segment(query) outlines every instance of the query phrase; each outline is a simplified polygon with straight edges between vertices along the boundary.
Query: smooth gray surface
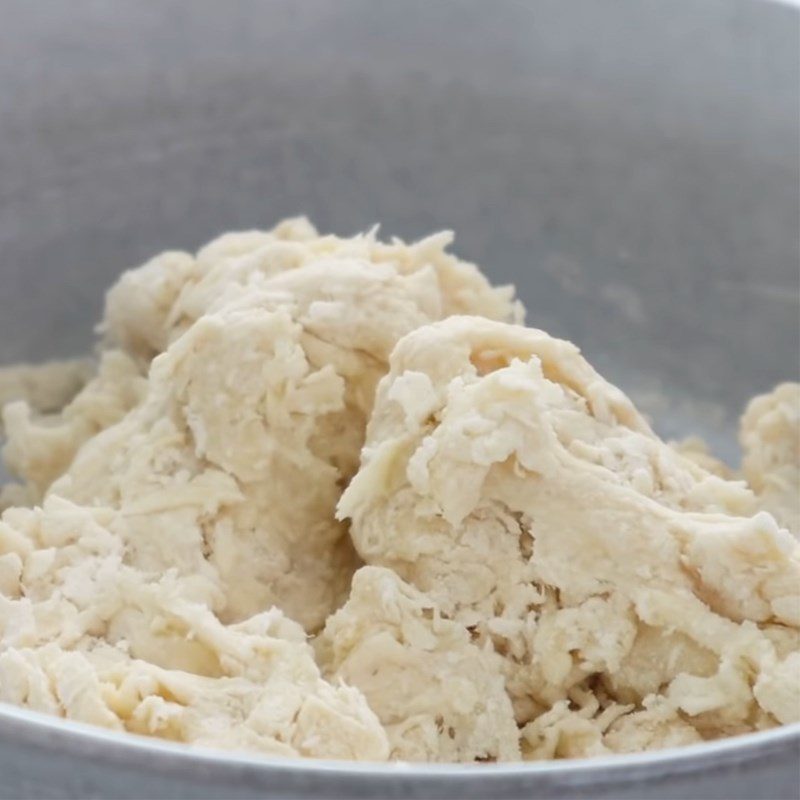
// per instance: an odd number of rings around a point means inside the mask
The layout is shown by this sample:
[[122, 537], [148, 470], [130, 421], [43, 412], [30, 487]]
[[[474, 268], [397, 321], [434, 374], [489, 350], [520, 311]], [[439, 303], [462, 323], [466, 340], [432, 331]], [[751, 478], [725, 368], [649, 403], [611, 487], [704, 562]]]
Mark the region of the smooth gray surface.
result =
[[[105, 288], [119, 271], [166, 247], [195, 247], [221, 230], [270, 225], [282, 215], [307, 212], [322, 229], [348, 233], [382, 221], [385, 233], [415, 236], [446, 226], [457, 231], [457, 252], [482, 264], [496, 281], [517, 282], [532, 324], [576, 340], [600, 369], [636, 396], [667, 435], [703, 431], [726, 456], [734, 452], [735, 419], [747, 398], [798, 371], [798, 218], [800, 214], [798, 16], [794, 9], [740, 0], [532, 0], [525, 2], [342, 0], [198, 2], [114, 0], [0, 0], [0, 363], [86, 351]], [[141, 795], [134, 780], [165, 796], [213, 796], [223, 774], [226, 796], [268, 796], [275, 772], [250, 766], [246, 778], [232, 768], [152, 756], [153, 772], [118, 748], [108, 755], [0, 715], [0, 794], [30, 796]], [[685, 779], [659, 778], [651, 797], [779, 797], [797, 776], [795, 761], [783, 750], [711, 766], [694, 793]], [[568, 781], [570, 772], [540, 774], [492, 784], [492, 795], [555, 796]], [[595, 796], [642, 796], [643, 769], [616, 772], [610, 789], [580, 789]], [[410, 787], [421, 796], [457, 790], [423, 782]], [[385, 797], [409, 787], [389, 779], [380, 784]], [[320, 789], [314, 776], [278, 785]], [[704, 770], [701, 757], [689, 769]]]
[[20, 0], [6, 3], [0, 37], [0, 362], [80, 352], [87, 348], [104, 289], [119, 271], [166, 247], [195, 247], [223, 229], [270, 225], [282, 215], [308, 212], [322, 229], [351, 233], [381, 220], [385, 233], [415, 236], [446, 226], [456, 230], [458, 252], [481, 263], [497, 281], [515, 281], [530, 310], [529, 323], [576, 340], [604, 372], [640, 397], [668, 435], [700, 427], [729, 447], [736, 416], [749, 397], [797, 371], [798, 333], [798, 27], [795, 9], [740, 1], [581, 0], [483, 3], [478, 0], [393, 0], [178, 2]]

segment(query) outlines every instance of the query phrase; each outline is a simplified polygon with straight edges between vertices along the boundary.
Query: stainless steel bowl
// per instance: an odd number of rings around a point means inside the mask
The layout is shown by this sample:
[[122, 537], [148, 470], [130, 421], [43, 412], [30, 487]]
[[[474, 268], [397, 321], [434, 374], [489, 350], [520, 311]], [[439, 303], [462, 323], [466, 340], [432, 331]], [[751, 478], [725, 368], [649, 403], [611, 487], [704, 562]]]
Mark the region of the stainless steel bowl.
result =
[[[473, 0], [344, 0], [112, 3], [41, 0], [6, 5], [0, 33], [0, 362], [75, 354], [87, 349], [104, 290], [118, 272], [164, 247], [194, 247], [223, 229], [269, 225], [283, 215], [306, 212], [324, 229], [350, 233], [382, 220], [386, 234], [413, 236], [446, 226], [457, 231], [457, 252], [483, 264], [496, 281], [515, 281], [529, 309], [529, 323], [576, 340], [599, 368], [634, 395], [668, 436], [700, 431], [727, 457], [735, 457], [735, 420], [748, 397], [797, 374], [798, 342], [798, 13], [792, 8], [743, 0], [548, 0], [490, 3]], [[500, 797], [797, 797], [800, 731], [795, 727], [675, 752], [585, 762], [474, 768], [370, 767], [283, 762], [198, 751], [86, 729], [0, 707], [0, 797], [487, 796]]]

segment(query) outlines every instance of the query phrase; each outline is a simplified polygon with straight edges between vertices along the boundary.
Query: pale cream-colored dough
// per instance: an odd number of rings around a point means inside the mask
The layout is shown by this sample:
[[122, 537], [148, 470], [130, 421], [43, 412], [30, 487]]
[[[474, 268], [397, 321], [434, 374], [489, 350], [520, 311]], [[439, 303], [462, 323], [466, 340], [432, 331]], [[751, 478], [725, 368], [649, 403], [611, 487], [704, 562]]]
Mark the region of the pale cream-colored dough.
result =
[[795, 532], [800, 532], [800, 384], [784, 383], [775, 388], [771, 393], [756, 397], [749, 404], [741, 420], [740, 438], [744, 454], [742, 469], [744, 476], [758, 496], [760, 505], [775, 516], [779, 522]]
[[387, 569], [365, 566], [354, 575], [350, 597], [345, 606], [330, 617], [317, 645], [319, 658], [327, 675], [359, 688], [382, 722], [388, 734], [392, 758], [408, 761], [434, 761], [519, 760], [519, 734], [504, 684], [500, 659], [491, 649], [474, 645], [466, 628], [441, 617], [430, 600]]
[[589, 755], [626, 748], [624, 732], [639, 728], [634, 717], [658, 700], [658, 717], [649, 716], [647, 746], [716, 737], [800, 719], [797, 644], [800, 621], [800, 555], [797, 542], [758, 506], [756, 495], [742, 482], [723, 480], [659, 441], [627, 398], [590, 368], [574, 346], [537, 331], [473, 318], [455, 317], [409, 334], [395, 347], [387, 377], [380, 384], [359, 472], [340, 501], [340, 517], [352, 519], [351, 535], [363, 560], [389, 568], [427, 594], [435, 611], [471, 629], [477, 643], [491, 646], [505, 658], [505, 674], [529, 757]]
[[[48, 422], [56, 422], [59, 413], [80, 391], [93, 376], [92, 360], [84, 359], [73, 360], [52, 361], [37, 365], [23, 364], [0, 367], [0, 438], [6, 435], [6, 424], [2, 410], [13, 403], [17, 404], [17, 418], [12, 420], [9, 433], [18, 438], [23, 435], [22, 428], [30, 429], [29, 421], [32, 416], [46, 415]], [[13, 505], [23, 505], [35, 503], [41, 496], [31, 475], [30, 483], [0, 485], [0, 512]], [[47, 451], [43, 457], [48, 464], [57, 459]], [[13, 462], [13, 455], [6, 452], [6, 461]], [[44, 433], [46, 438], [53, 436], [52, 431]]]
[[170, 252], [125, 275], [109, 293], [105, 320], [106, 344], [97, 374], [60, 413], [41, 416], [22, 400], [6, 407], [6, 460], [22, 482], [4, 495], [23, 504], [43, 503], [42, 509], [10, 508], [3, 515], [0, 576], [4, 607], [0, 620], [0, 699], [86, 721], [187, 741], [290, 755], [369, 759], [388, 757], [387, 736], [359, 691], [322, 681], [301, 628], [283, 613], [314, 631], [345, 600], [357, 561], [344, 524], [335, 521], [335, 503], [355, 470], [376, 385], [397, 339], [421, 325], [463, 309], [515, 321], [522, 313], [509, 290], [492, 288], [476, 268], [443, 252], [450, 239], [443, 234], [412, 245], [379, 243], [373, 234], [347, 239], [317, 236], [308, 222], [291, 220], [271, 232], [225, 235], [193, 256]]
[[321, 679], [302, 629], [276, 609], [263, 612], [238, 625], [224, 626], [209, 609], [217, 588], [201, 576], [180, 576], [174, 571], [146, 572], [127, 566], [124, 538], [117, 529], [124, 523], [113, 509], [80, 507], [53, 495], [38, 509], [11, 508], [2, 516], [0, 534], [0, 700], [104, 727], [217, 747], [251, 749], [275, 755], [381, 759], [388, 755], [387, 737], [359, 692], [342, 686], [334, 687]]
[[[169, 254], [124, 277], [109, 294], [107, 329], [115, 331], [114, 342], [146, 362], [142, 336], [159, 330], [158, 318], [181, 320], [148, 345], [168, 347], [151, 364], [145, 398], [125, 419], [85, 445], [51, 492], [80, 503], [118, 508], [125, 519], [129, 563], [150, 570], [176, 569], [183, 574], [206, 574], [220, 589], [214, 609], [224, 621], [238, 621], [275, 604], [311, 631], [321, 628], [328, 614], [344, 602], [357, 561], [344, 525], [335, 521], [335, 506], [343, 486], [355, 472], [376, 383], [383, 374], [394, 343], [406, 333], [461, 306], [511, 319], [516, 307], [471, 267], [441, 252], [447, 237], [412, 245], [380, 245], [368, 236], [346, 241], [330, 236], [291, 242], [267, 233], [223, 238], [202, 250], [190, 271], [187, 258]], [[32, 474], [12, 459], [12, 466], [31, 480]]]
[[53, 361], [35, 365], [27, 364], [0, 367], [0, 408], [13, 401], [24, 401], [37, 411], [43, 413], [59, 411], [75, 396], [90, 378], [92, 374], [92, 366], [90, 360], [77, 359], [62, 361]]
[[38, 413], [37, 407], [23, 400], [8, 403], [2, 409], [2, 417], [7, 433], [7, 442], [3, 451], [3, 457], [10, 470], [24, 480], [24, 489], [33, 502], [40, 502], [54, 480], [67, 470], [79, 449], [97, 434], [123, 419], [126, 414], [139, 403], [145, 394], [147, 383], [134, 361], [122, 351], [108, 350], [102, 354], [96, 373], [70, 402], [58, 411], [47, 414]]
[[[230, 301], [245, 297], [277, 275], [314, 264], [323, 275], [338, 271], [344, 265], [384, 265], [402, 277], [422, 273], [437, 284], [429, 303], [438, 307], [438, 317], [460, 314], [477, 314], [494, 319], [521, 321], [523, 312], [510, 287], [492, 288], [477, 267], [445, 252], [454, 237], [445, 231], [409, 245], [397, 239], [387, 243], [379, 240], [375, 231], [350, 238], [319, 234], [306, 218], [287, 219], [271, 230], [226, 233], [200, 249], [195, 257], [183, 252], [165, 252], [139, 268], [125, 273], [108, 293], [105, 318], [101, 326], [109, 342], [146, 361], [157, 355], [204, 314], [226, 307]], [[317, 292], [321, 315], [331, 317], [344, 310], [333, 298], [325, 298], [323, 287], [306, 285], [305, 294]], [[361, 301], [369, 303], [370, 289], [365, 287]], [[397, 322], [389, 315], [385, 323], [396, 328]], [[339, 326], [346, 329], [347, 320], [341, 320]], [[370, 309], [360, 308], [361, 313], [368, 314]]]
[[686, 744], [800, 719], [800, 615], [798, 545], [785, 528], [797, 526], [799, 387], [788, 384], [753, 402], [742, 422], [742, 480], [694, 441], [672, 447], [661, 442], [625, 396], [597, 375], [572, 345], [520, 326], [521, 308], [508, 289], [494, 289], [476, 268], [444, 252], [452, 237], [442, 233], [413, 244], [380, 242], [375, 232], [347, 239], [319, 235], [307, 221], [295, 218], [271, 230], [223, 235], [194, 254], [169, 252], [124, 275], [108, 294], [97, 371], [78, 380], [68, 367], [0, 374], [7, 391], [5, 460], [19, 479], [0, 495], [0, 701], [129, 732], [272, 755], [372, 760], [473, 761], [578, 757]]

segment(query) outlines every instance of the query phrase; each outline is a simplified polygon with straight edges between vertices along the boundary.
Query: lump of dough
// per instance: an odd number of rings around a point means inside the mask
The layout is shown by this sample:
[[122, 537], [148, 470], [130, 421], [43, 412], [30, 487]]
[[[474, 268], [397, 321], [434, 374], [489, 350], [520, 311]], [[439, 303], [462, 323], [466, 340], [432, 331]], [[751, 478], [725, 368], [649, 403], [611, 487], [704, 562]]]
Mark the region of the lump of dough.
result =
[[654, 749], [685, 746], [700, 743], [704, 740], [693, 726], [680, 717], [668, 703], [646, 703], [646, 707], [642, 710], [622, 716], [610, 725], [602, 740], [611, 752], [626, 753], [642, 752]]
[[[570, 344], [536, 331], [474, 318], [455, 317], [413, 332], [398, 343], [378, 392], [359, 471], [340, 501], [339, 516], [352, 519], [351, 536], [364, 561], [389, 568], [430, 596], [444, 615], [471, 629], [479, 642], [489, 642], [505, 658], [507, 686], [520, 724], [532, 722], [577, 691], [602, 696], [597, 715], [622, 702], [637, 711], [653, 693], [706, 738], [750, 729], [756, 717], [771, 725], [788, 720], [794, 712], [760, 700], [759, 694], [777, 696], [776, 685], [795, 696], [797, 687], [786, 685], [787, 665], [766, 628], [775, 624], [796, 630], [800, 623], [800, 558], [795, 540], [766, 512], [754, 512], [755, 496], [742, 482], [729, 481], [708, 472], [659, 440], [623, 393], [603, 380]], [[769, 692], [753, 692], [753, 680], [770, 688]]]
[[523, 311], [521, 304], [514, 299], [512, 287], [492, 287], [477, 267], [446, 252], [446, 248], [453, 240], [452, 234], [444, 231], [408, 245], [397, 238], [388, 243], [378, 240], [376, 230], [349, 238], [319, 234], [306, 218], [286, 219], [270, 231], [250, 231], [226, 233], [201, 248], [196, 255], [171, 251], [160, 255], [140, 267], [125, 273], [108, 293], [102, 326], [107, 342], [146, 362], [162, 351], [200, 317], [247, 295], [277, 275], [314, 264], [330, 271], [345, 265], [386, 265], [402, 276], [431, 270], [435, 275], [441, 307], [440, 316], [469, 313], [500, 320], [521, 322]]
[[198, 576], [180, 577], [172, 571], [149, 573], [126, 566], [118, 514], [110, 509], [87, 509], [52, 496], [41, 509], [11, 509], [4, 514], [0, 528], [0, 700], [79, 721], [120, 730], [229, 749], [244, 748], [274, 755], [379, 760], [388, 757], [386, 734], [358, 690], [328, 684], [321, 678], [302, 629], [274, 608], [235, 625], [223, 625], [208, 608], [215, 588]]
[[92, 376], [92, 366], [90, 361], [83, 359], [62, 361], [53, 361], [34, 365], [28, 364], [0, 367], [0, 408], [13, 401], [24, 401], [35, 410], [42, 413], [51, 413], [59, 411], [75, 396]]
[[767, 394], [756, 397], [749, 404], [741, 420], [740, 438], [744, 454], [742, 468], [744, 476], [757, 495], [761, 506], [775, 516], [779, 522], [800, 535], [800, 383], [783, 383]]
[[309, 223], [295, 219], [268, 232], [225, 235], [196, 254], [167, 253], [124, 275], [108, 296], [99, 371], [76, 398], [59, 412], [42, 416], [25, 403], [11, 403], [4, 411], [10, 434], [5, 456], [23, 482], [3, 496], [33, 507], [8, 507], [0, 524], [0, 699], [85, 722], [183, 741], [287, 755], [382, 760], [390, 753], [386, 734], [360, 690], [321, 679], [303, 628], [315, 631], [344, 600], [358, 560], [334, 506], [356, 468], [375, 389], [397, 340], [418, 326], [464, 310], [516, 321], [521, 313], [509, 290], [494, 290], [476, 268], [445, 253], [446, 234], [414, 244], [378, 242], [374, 234], [346, 239], [318, 236]]
[[[317, 236], [309, 224], [294, 220], [270, 232], [228, 235], [203, 248], [196, 257], [170, 252], [123, 276], [108, 295], [105, 328], [116, 349], [106, 351], [99, 376], [57, 421], [32, 422], [23, 406], [7, 409], [11, 433], [6, 455], [13, 469], [35, 488], [34, 497], [56, 494], [82, 504], [118, 508], [124, 521], [127, 563], [148, 570], [176, 569], [181, 574], [202, 574], [220, 589], [213, 609], [225, 622], [239, 621], [275, 604], [312, 632], [344, 601], [357, 560], [344, 525], [335, 520], [335, 507], [342, 490], [355, 472], [375, 389], [397, 340], [412, 330], [462, 308], [513, 320], [519, 311], [508, 293], [494, 289], [476, 269], [443, 252], [449, 238], [440, 236], [412, 245], [379, 243], [373, 235], [344, 239]], [[111, 367], [125, 360], [133, 374], [142, 369], [148, 372], [131, 410], [112, 425], [94, 423], [97, 415], [77, 412], [104, 395]], [[118, 375], [114, 387], [130, 385]]]
[[28, 496], [30, 505], [40, 501], [54, 480], [64, 473], [82, 445], [101, 431], [121, 420], [144, 396], [146, 383], [135, 363], [123, 351], [111, 350], [102, 354], [97, 372], [68, 404], [57, 412], [46, 414], [37, 413], [37, 406], [24, 400], [9, 402], [2, 410], [2, 417], [6, 431], [7, 442], [3, 451], [3, 458], [10, 471], [20, 478]]
[[83, 446], [66, 475], [51, 490], [80, 503], [119, 507], [127, 523], [131, 562], [150, 570], [174, 568], [184, 573], [214, 574], [225, 601], [214, 610], [233, 622], [275, 604], [311, 631], [320, 628], [328, 614], [343, 602], [356, 561], [345, 526], [335, 520], [335, 507], [343, 486], [355, 471], [376, 384], [384, 371], [396, 339], [443, 314], [444, 300], [432, 268], [401, 275], [392, 265], [330, 260], [278, 274], [244, 296], [237, 296], [217, 311], [204, 314], [151, 365], [146, 398], [127, 418]]
[[472, 644], [467, 629], [441, 617], [432, 601], [386, 569], [366, 566], [355, 574], [349, 599], [344, 607], [330, 617], [317, 643], [318, 658], [327, 676], [359, 688], [387, 731], [393, 760], [454, 762], [519, 760], [518, 730], [505, 688], [500, 660], [492, 650]]

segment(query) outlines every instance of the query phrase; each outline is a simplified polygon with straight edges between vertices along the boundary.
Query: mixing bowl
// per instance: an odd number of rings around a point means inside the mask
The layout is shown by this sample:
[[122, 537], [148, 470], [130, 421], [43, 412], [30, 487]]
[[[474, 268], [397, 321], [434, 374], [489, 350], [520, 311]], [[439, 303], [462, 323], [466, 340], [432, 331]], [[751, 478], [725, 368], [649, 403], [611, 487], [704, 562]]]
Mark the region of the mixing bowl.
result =
[[[456, 252], [482, 264], [495, 282], [514, 281], [529, 310], [528, 323], [576, 341], [599, 369], [633, 395], [667, 437], [701, 432], [725, 458], [736, 459], [735, 422], [748, 397], [798, 373], [798, 337], [798, 13], [785, 6], [745, 1], [547, 0], [520, 2], [347, 0], [115, 3], [44, 0], [6, 5], [0, 36], [0, 363], [73, 355], [88, 350], [105, 288], [121, 270], [164, 248], [193, 248], [222, 230], [269, 226], [282, 216], [307, 212], [320, 228], [348, 234], [382, 221], [384, 234], [414, 237], [442, 227], [457, 231]], [[480, 797], [797, 797], [800, 732], [796, 726], [683, 750], [572, 763], [469, 767], [375, 766], [277, 762], [255, 757], [187, 750], [175, 745], [111, 734], [0, 707], [0, 795], [10, 797], [234, 797], [361, 796]]]

